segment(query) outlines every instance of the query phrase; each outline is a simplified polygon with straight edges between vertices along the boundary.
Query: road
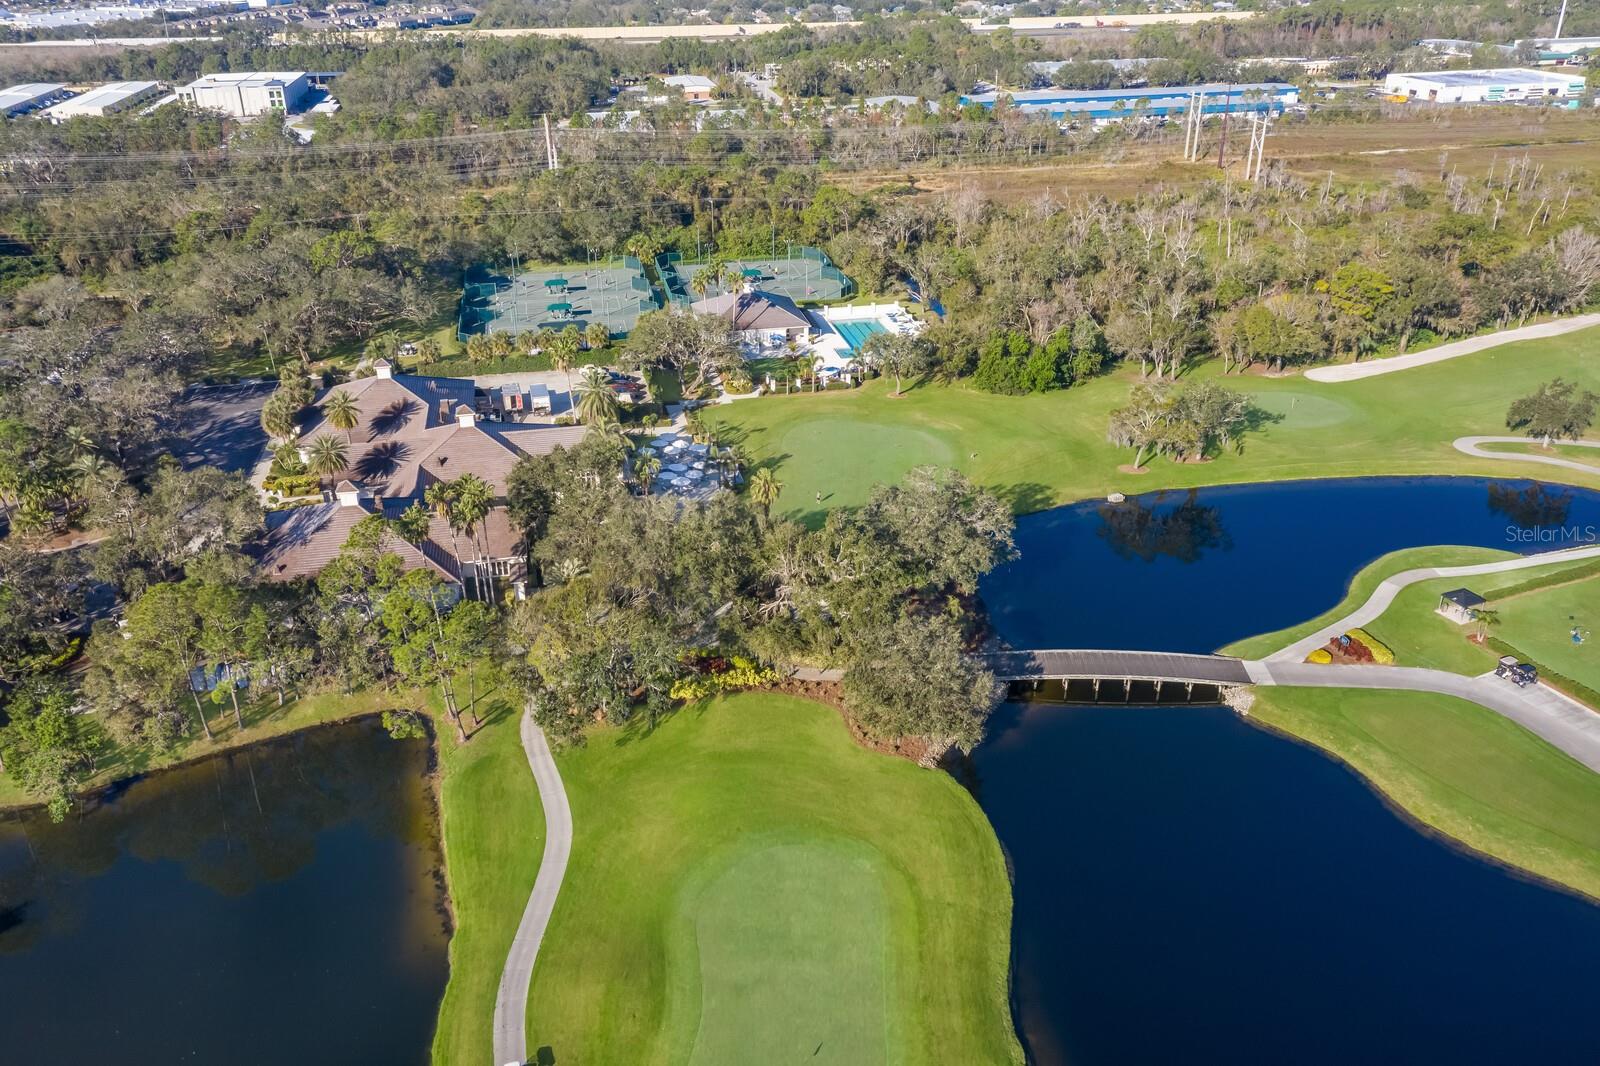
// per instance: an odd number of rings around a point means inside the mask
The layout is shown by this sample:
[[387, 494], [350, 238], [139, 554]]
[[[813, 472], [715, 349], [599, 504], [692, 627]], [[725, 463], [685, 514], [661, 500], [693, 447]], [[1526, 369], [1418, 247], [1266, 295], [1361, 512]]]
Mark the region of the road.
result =
[[[1531, 442], [1528, 437], [1500, 436], [1468, 436], [1454, 440], [1453, 448], [1472, 457], [1519, 462], [1530, 462], [1580, 471], [1589, 474], [1600, 474], [1600, 453], [1596, 457], [1597, 463], [1589, 463], [1556, 455], [1519, 452], [1512, 453], [1487, 450], [1481, 445], [1497, 443], [1527, 444]], [[1560, 442], [1571, 446], [1600, 449], [1600, 441], [1585, 441]]]
[[1600, 325], [1600, 313], [1591, 313], [1510, 329], [1452, 342], [1419, 352], [1362, 362], [1311, 368], [1304, 373], [1308, 380], [1328, 383], [1354, 381], [1439, 362], [1517, 341], [1546, 338]]
[[521, 720], [521, 738], [538, 790], [545, 821], [545, 847], [535, 882], [507, 957], [495, 1003], [493, 1042], [496, 1066], [526, 1062], [526, 1006], [533, 968], [571, 856], [572, 827], [570, 807], [547, 740], [534, 721], [529, 708]]

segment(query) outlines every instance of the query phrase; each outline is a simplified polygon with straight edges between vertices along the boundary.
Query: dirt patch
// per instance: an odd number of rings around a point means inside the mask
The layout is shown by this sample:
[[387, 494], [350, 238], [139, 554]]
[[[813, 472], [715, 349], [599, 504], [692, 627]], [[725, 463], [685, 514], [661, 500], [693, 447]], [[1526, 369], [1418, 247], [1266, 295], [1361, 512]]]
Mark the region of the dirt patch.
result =
[[1141, 476], [1150, 473], [1150, 467], [1137, 467], [1130, 464], [1121, 464], [1116, 469], [1121, 473], [1137, 476]]

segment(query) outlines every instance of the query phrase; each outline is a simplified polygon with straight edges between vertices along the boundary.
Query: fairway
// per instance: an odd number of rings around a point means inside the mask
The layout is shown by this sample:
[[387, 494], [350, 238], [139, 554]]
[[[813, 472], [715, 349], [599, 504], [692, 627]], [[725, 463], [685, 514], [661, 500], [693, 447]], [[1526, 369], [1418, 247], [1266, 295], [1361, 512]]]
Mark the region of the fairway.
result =
[[806, 1061], [867, 1066], [885, 1061], [888, 1053], [888, 912], [882, 856], [870, 849], [843, 840], [783, 843], [747, 841], [704, 887], [693, 888], [682, 897], [669, 965], [686, 978], [672, 987], [679, 994], [667, 1005], [673, 1044], [670, 1060], [702, 1066], [735, 1066], [742, 1063]]
[[[758, 462], [771, 463], [784, 487], [774, 513], [819, 522], [821, 509], [862, 504], [874, 487], [919, 464], [950, 464], [1005, 498], [1019, 513], [1118, 491], [1130, 494], [1165, 488], [1321, 477], [1411, 474], [1473, 474], [1498, 478], [1553, 477], [1549, 467], [1463, 455], [1451, 446], [1462, 435], [1503, 433], [1507, 403], [1556, 375], [1600, 391], [1600, 365], [1590, 355], [1600, 339], [1600, 328], [1551, 338], [1513, 343], [1449, 361], [1355, 382], [1318, 384], [1299, 376], [1228, 375], [1223, 381], [1251, 397], [1266, 416], [1237, 449], [1196, 464], [1153, 459], [1144, 474], [1122, 472], [1134, 453], [1106, 442], [1109, 411], [1124, 403], [1138, 374], [1130, 368], [1070, 389], [1029, 396], [992, 395], [963, 384], [922, 383], [892, 397], [893, 381], [879, 379], [847, 392], [765, 397], [711, 408], [702, 415], [721, 440], [741, 446]], [[1559, 480], [1600, 487], [1600, 471], [1561, 471]], [[1214, 362], [1189, 373], [1188, 380], [1219, 376]]]
[[1010, 892], [1000, 847], [977, 802], [948, 775], [856, 747], [834, 709], [773, 693], [749, 693], [684, 708], [650, 730], [643, 721], [593, 732], [584, 746], [558, 754], [576, 830], [571, 861], [534, 974], [527, 1018], [530, 1051], [546, 1047], [557, 1063], [833, 1064], [1020, 1063], [1008, 1002]]

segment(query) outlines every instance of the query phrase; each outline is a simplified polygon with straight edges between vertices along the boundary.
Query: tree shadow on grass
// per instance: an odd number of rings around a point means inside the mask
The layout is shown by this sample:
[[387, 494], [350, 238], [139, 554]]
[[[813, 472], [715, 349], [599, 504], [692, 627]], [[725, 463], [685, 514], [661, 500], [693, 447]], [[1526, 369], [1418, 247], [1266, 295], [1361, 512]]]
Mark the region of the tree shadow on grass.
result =
[[1047, 509], [1055, 504], [1055, 499], [1047, 487], [1037, 482], [1020, 482], [1016, 484], [992, 487], [991, 491], [1011, 508], [1013, 514], [1024, 514]]

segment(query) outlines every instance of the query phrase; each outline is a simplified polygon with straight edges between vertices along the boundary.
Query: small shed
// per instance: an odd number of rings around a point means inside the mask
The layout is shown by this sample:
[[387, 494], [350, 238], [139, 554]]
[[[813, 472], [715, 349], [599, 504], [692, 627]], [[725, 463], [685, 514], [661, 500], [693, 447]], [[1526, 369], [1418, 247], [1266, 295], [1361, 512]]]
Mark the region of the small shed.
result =
[[1469, 624], [1476, 618], [1476, 609], [1487, 602], [1483, 597], [1465, 588], [1459, 588], [1442, 593], [1436, 612], [1458, 624]]

